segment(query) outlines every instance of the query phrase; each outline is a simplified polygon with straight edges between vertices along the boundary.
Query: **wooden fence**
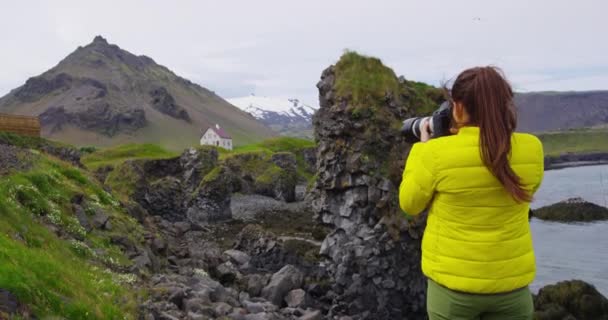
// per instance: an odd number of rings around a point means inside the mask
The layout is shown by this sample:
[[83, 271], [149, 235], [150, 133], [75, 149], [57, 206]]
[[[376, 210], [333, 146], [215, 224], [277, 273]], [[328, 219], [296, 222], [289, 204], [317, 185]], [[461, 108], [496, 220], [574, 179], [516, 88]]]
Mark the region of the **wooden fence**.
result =
[[38, 117], [26, 116], [4, 114], [0, 114], [0, 131], [14, 133], [22, 135], [32, 136], [36, 137], [40, 137], [41, 133], [41, 126]]

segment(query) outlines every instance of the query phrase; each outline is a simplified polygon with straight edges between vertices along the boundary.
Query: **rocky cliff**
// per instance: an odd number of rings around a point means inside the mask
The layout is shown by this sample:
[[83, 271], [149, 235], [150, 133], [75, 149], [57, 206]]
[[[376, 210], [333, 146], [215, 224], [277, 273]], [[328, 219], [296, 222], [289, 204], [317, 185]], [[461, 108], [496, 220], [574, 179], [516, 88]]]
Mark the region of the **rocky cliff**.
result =
[[328, 258], [328, 270], [334, 281], [332, 287], [335, 295], [330, 315], [347, 315], [357, 319], [421, 319], [425, 317], [425, 290], [426, 282], [420, 270], [420, 245], [422, 226], [415, 222], [407, 223], [398, 206], [398, 189], [405, 158], [410, 147], [399, 133], [401, 120], [414, 114], [411, 97], [392, 71], [383, 65], [380, 60], [349, 52], [344, 55], [337, 64], [324, 70], [319, 83], [320, 110], [314, 116], [315, 137], [318, 142], [317, 163], [318, 176], [313, 191], [313, 208], [319, 220], [334, 230], [324, 239], [320, 253]]
[[175, 151], [197, 144], [202, 129], [217, 123], [233, 136], [236, 145], [256, 142], [275, 134], [247, 113], [233, 106], [211, 91], [176, 75], [147, 56], [131, 54], [98, 35], [91, 44], [78, 48], [54, 67], [38, 76], [30, 78], [22, 86], [15, 89], [0, 99], [0, 112], [40, 116], [44, 137], [77, 145], [95, 145], [99, 146], [114, 145], [129, 142], [156, 142]]

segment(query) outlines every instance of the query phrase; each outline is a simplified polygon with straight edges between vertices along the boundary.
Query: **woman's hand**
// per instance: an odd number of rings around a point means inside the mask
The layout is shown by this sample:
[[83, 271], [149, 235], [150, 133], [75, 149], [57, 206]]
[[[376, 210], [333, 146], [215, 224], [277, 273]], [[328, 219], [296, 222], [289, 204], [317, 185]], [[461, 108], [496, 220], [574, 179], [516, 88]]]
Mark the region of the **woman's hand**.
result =
[[421, 142], [425, 142], [429, 140], [431, 135], [430, 129], [430, 125], [429, 120], [427, 117], [422, 124], [421, 131], [421, 136], [420, 140]]

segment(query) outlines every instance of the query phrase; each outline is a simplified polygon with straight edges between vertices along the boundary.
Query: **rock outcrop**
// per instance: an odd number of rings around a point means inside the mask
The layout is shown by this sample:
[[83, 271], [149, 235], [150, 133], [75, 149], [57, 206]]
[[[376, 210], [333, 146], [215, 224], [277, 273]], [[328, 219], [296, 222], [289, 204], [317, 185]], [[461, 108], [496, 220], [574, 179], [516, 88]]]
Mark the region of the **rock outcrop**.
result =
[[556, 284], [543, 287], [535, 297], [534, 301], [535, 311], [535, 319], [543, 320], [591, 319], [598, 320], [604, 320], [608, 319], [608, 299], [601, 294], [591, 285], [583, 281], [577, 280], [572, 280], [568, 281], [563, 281]]
[[[402, 90], [393, 72], [376, 59], [358, 56], [354, 53], [347, 53], [337, 65], [324, 70], [319, 83], [320, 110], [314, 116], [315, 137], [318, 142], [317, 161], [318, 176], [313, 189], [313, 207], [320, 221], [332, 227], [333, 231], [323, 241], [321, 253], [328, 258], [328, 270], [334, 281], [332, 288], [335, 294], [329, 316], [349, 315], [355, 319], [422, 319], [426, 317], [425, 304], [426, 281], [420, 270], [420, 245], [422, 222], [405, 223], [398, 205], [397, 193], [405, 158], [409, 149], [399, 132], [401, 121], [413, 113], [408, 106], [407, 90]], [[353, 76], [374, 78], [368, 82], [359, 79], [358, 83], [368, 83], [371, 87], [349, 87]], [[375, 88], [378, 79], [385, 79], [383, 87]], [[356, 69], [363, 65], [364, 70]]]
[[545, 220], [564, 222], [591, 222], [601, 220], [608, 220], [608, 208], [603, 207], [586, 201], [581, 198], [571, 198], [555, 204], [537, 209], [533, 213], [534, 217]]
[[168, 92], [166, 88], [162, 87], [158, 87], [150, 91], [149, 93], [152, 99], [151, 103], [154, 108], [163, 113], [177, 119], [181, 119], [190, 122], [191, 118], [186, 110], [180, 106], [176, 104], [175, 98]]

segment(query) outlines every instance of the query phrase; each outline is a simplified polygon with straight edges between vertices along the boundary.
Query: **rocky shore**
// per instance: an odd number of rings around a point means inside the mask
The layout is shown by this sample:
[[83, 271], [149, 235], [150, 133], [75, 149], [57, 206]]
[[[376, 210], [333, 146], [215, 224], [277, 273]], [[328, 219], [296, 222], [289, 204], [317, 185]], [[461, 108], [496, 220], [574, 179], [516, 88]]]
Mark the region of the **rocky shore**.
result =
[[[426, 319], [426, 280], [420, 269], [421, 244], [426, 218], [406, 220], [399, 208], [397, 191], [409, 147], [399, 132], [401, 120], [416, 113], [414, 89], [377, 59], [347, 53], [339, 63], [324, 70], [319, 83], [320, 108], [314, 117], [316, 149], [292, 152], [254, 151], [221, 155], [217, 148], [209, 147], [191, 148], [173, 158], [128, 160], [99, 168], [85, 177], [79, 170], [66, 170], [52, 179], [63, 177], [79, 191], [61, 206], [74, 224], [65, 229], [52, 224], [44, 225], [63, 241], [80, 244], [75, 250], [91, 251], [91, 264], [107, 267], [109, 272], [128, 280], [119, 283], [141, 293], [136, 300], [138, 319], [149, 320], [209, 319], [236, 320], [356, 320]], [[608, 319], [607, 300], [591, 286], [578, 280], [543, 288], [535, 298], [538, 319]], [[23, 153], [32, 159], [33, 152], [11, 140], [0, 140], [0, 168], [9, 168], [3, 174], [28, 169], [30, 163], [18, 161]], [[25, 320], [36, 306], [26, 306], [17, 299], [18, 292], [9, 292], [0, 287], [0, 318], [18, 315]], [[112, 259], [98, 260], [109, 253], [104, 249], [87, 247], [95, 245], [88, 235], [95, 235], [97, 242], [107, 242], [127, 258], [124, 264], [114, 263]], [[45, 148], [43, 143], [38, 152], [60, 157], [79, 166], [79, 153], [71, 148]], [[382, 78], [386, 87], [376, 88], [378, 81], [357, 81], [370, 85], [362, 93], [349, 86], [352, 73], [372, 76], [371, 80]], [[312, 182], [305, 187], [298, 162], [303, 158]], [[38, 202], [26, 197], [17, 197], [17, 202], [39, 210]], [[52, 178], [33, 178], [43, 188]], [[102, 207], [99, 194], [107, 198], [108, 206]], [[51, 215], [45, 210], [40, 210], [41, 220]], [[96, 191], [95, 196], [85, 194], [85, 187]]]
[[545, 156], [545, 170], [550, 170], [561, 169], [571, 167], [598, 165], [608, 164], [608, 153], [590, 153], [586, 154], [565, 154], [558, 156]]

